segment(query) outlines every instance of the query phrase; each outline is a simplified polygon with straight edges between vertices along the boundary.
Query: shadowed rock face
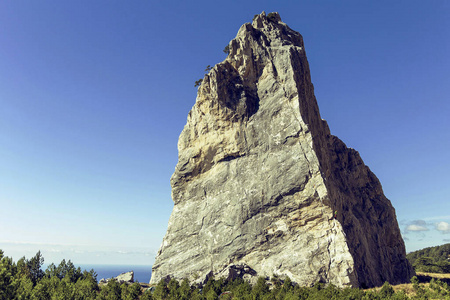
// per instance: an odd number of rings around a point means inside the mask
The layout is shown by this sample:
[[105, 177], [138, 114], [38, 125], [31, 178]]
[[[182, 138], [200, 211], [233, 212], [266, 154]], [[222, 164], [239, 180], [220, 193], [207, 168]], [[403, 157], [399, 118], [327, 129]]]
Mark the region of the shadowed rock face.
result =
[[266, 16], [264, 12], [255, 17], [252, 24], [244, 24], [229, 45], [230, 52], [226, 60], [218, 64], [207, 74], [198, 90], [198, 96], [178, 141], [179, 159], [171, 181], [174, 206], [166, 234], [153, 266], [151, 284], [167, 276], [201, 281], [212, 275], [230, 277], [241, 276], [250, 279], [259, 276], [285, 275], [301, 285], [310, 285], [318, 281], [332, 283], [338, 286], [376, 286], [388, 281], [392, 283], [404, 282], [412, 276], [412, 270], [406, 259], [405, 248], [397, 223], [394, 209], [383, 193], [381, 185], [376, 177], [362, 161], [357, 151], [346, 147], [343, 142], [331, 134], [326, 122], [321, 119], [312, 84], [302, 36], [283, 23], [276, 12]]

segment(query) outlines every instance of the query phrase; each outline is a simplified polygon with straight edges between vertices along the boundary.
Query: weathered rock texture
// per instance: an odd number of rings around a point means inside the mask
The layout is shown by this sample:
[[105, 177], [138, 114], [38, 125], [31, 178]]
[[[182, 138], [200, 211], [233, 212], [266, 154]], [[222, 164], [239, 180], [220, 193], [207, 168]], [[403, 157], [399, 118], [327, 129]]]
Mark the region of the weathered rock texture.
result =
[[128, 283], [130, 284], [134, 282], [134, 271], [128, 271], [130, 272], [125, 272], [113, 278], [107, 279], [102, 278], [99, 282], [101, 284], [107, 284], [110, 280], [114, 279], [115, 280], [120, 284], [124, 283]]
[[[179, 160], [171, 180], [174, 205], [167, 232], [153, 266], [151, 284], [167, 276], [200, 281], [209, 276], [258, 276], [287, 275], [294, 281], [302, 285], [310, 285], [318, 281], [329, 282], [339, 286], [377, 286], [385, 282], [396, 283], [408, 280], [413, 273], [406, 259], [405, 248], [391, 203], [384, 195], [379, 181], [363, 162], [357, 151], [346, 147], [343, 142], [331, 134], [327, 124], [320, 116], [301, 35], [284, 24], [277, 13], [263, 14], [254, 17], [253, 23], [244, 24], [229, 45], [230, 53], [224, 61], [216, 65], [205, 77], [198, 91], [197, 99], [178, 141]], [[337, 210], [337, 220], [332, 216]]]

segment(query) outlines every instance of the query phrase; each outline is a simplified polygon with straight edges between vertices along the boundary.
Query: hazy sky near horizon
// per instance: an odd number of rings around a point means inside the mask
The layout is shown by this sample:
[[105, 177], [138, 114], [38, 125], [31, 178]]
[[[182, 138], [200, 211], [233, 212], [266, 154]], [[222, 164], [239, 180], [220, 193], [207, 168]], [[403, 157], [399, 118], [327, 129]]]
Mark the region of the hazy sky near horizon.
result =
[[31, 257], [40, 249], [47, 263], [70, 259], [76, 264], [152, 264], [166, 230], [172, 207], [170, 179], [177, 161], [177, 141], [196, 96], [195, 81], [204, 76], [204, 69], [225, 59], [224, 48], [235, 36], [240, 26], [262, 11], [278, 11], [283, 21], [303, 36], [321, 116], [327, 120], [332, 133], [356, 150], [382, 183], [385, 194], [392, 201], [408, 251], [450, 242], [450, 101], [450, 1], [263, 1], [123, 1], [109, 0], [89, 1], [0, 1], [0, 249], [16, 260], [23, 256]]

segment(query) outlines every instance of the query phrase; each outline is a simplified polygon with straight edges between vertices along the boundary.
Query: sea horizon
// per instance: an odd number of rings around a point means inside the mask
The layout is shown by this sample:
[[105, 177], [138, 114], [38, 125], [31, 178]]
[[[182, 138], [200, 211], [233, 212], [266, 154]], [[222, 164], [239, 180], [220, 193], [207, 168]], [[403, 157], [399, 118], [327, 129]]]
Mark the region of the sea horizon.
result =
[[123, 273], [134, 271], [134, 282], [148, 283], [151, 277], [152, 265], [130, 265], [108, 264], [80, 264], [79, 267], [83, 270], [91, 271], [89, 270], [93, 269], [97, 274], [97, 281], [100, 281], [102, 279], [107, 279], [115, 277]]
[[[75, 264], [76, 268], [80, 267], [83, 272], [84, 270], [89, 271], [92, 269], [97, 273], [97, 279], [98, 283], [101, 279], [107, 279], [115, 277], [123, 273], [134, 271], [134, 281], [142, 283], [148, 283], [151, 277], [152, 265], [138, 265], [116, 264]], [[49, 265], [44, 264], [42, 269], [45, 270]]]

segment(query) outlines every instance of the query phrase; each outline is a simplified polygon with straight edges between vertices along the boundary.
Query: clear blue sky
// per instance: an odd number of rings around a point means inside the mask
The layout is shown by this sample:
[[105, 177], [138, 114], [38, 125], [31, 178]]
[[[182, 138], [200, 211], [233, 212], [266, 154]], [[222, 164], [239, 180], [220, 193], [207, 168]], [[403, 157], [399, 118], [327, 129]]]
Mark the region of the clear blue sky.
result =
[[332, 133], [338, 136], [350, 147], [355, 148], [381, 181], [386, 195], [394, 205], [408, 251], [450, 242], [450, 58], [450, 1], [188, 1], [90, 1], [0, 1], [0, 249], [16, 260], [24, 255], [30, 257], [40, 249], [47, 263], [70, 259], [77, 264], [107, 263], [112, 264], [151, 264], [162, 240], [173, 205], [171, 198], [170, 179], [177, 161], [177, 140], [196, 97], [195, 81], [203, 76], [205, 67], [221, 61], [226, 57], [222, 50], [236, 34], [240, 26], [262, 11], [278, 11], [283, 21], [303, 35], [321, 114], [329, 123]]

